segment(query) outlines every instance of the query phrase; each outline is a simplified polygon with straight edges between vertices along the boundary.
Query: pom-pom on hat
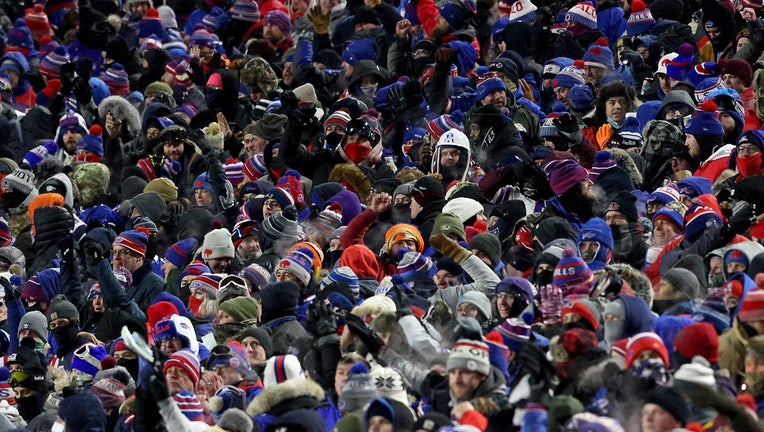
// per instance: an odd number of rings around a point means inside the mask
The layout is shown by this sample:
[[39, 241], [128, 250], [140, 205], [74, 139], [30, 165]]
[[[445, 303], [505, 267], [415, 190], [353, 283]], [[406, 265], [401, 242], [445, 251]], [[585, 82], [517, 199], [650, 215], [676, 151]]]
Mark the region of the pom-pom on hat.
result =
[[614, 69], [613, 54], [608, 44], [607, 39], [603, 38], [598, 39], [587, 51], [583, 56], [583, 60], [586, 66], [607, 69]]
[[597, 14], [596, 9], [592, 3], [588, 2], [580, 2], [569, 9], [565, 17], [565, 21], [578, 23], [592, 30], [597, 29]]
[[642, 34], [647, 33], [655, 23], [654, 19], [649, 8], [647, 8], [643, 0], [633, 0], [631, 7], [631, 13], [627, 21], [627, 27], [626, 32], [628, 36], [636, 36]]
[[98, 125], [94, 125], [90, 127], [89, 133], [80, 140], [77, 145], [77, 150], [84, 150], [89, 151], [103, 157], [104, 153], [102, 133], [102, 128]]
[[719, 119], [718, 107], [712, 99], [708, 99], [694, 111], [691, 119], [689, 119], [685, 127], [685, 133], [697, 136], [724, 136], [724, 131], [722, 125]]
[[25, 21], [33, 40], [41, 42], [41, 38], [47, 36], [49, 37], [53, 35], [53, 31], [48, 19], [47, 15], [45, 12], [43, 4], [35, 4], [33, 8], [28, 8], [24, 17]]
[[683, 81], [688, 78], [688, 75], [693, 68], [694, 64], [694, 49], [692, 45], [688, 43], [683, 43], [679, 48], [677, 56], [666, 65], [666, 74], [671, 78], [679, 81]]

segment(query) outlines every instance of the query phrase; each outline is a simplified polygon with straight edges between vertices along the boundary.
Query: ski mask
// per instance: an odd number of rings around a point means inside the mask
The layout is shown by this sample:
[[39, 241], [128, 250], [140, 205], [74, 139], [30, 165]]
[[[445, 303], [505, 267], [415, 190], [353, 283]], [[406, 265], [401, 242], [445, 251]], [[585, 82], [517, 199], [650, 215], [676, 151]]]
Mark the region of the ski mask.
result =
[[16, 398], [16, 408], [18, 409], [19, 413], [26, 422], [30, 422], [34, 418], [43, 411], [44, 406], [47, 399], [47, 393], [42, 393], [35, 390], [35, 394], [31, 396]]
[[139, 361], [137, 357], [133, 359], [126, 359], [122, 358], [117, 361], [117, 365], [125, 368], [133, 379], [136, 380], [138, 379], [139, 365]]
[[228, 341], [248, 326], [246, 324], [238, 323], [227, 323], [223, 324], [213, 324], [213, 334], [215, 338], [218, 343], [222, 343]]
[[19, 207], [27, 197], [28, 195], [14, 189], [8, 192], [4, 192], [2, 195], [2, 205], [7, 209], [11, 209]]
[[325, 141], [327, 148], [332, 150], [336, 149], [343, 139], [344, 135], [336, 132], [332, 132], [325, 136]]
[[378, 84], [370, 84], [372, 85], [359, 86], [360, 90], [362, 94], [369, 97], [373, 97], [376, 93], [377, 92]]
[[392, 212], [394, 220], [398, 223], [410, 223], [411, 219], [410, 204], [398, 203], [393, 205]]
[[205, 89], [205, 100], [209, 109], [214, 112], [222, 111], [223, 105], [223, 99], [224, 93], [222, 89], [208, 88]]

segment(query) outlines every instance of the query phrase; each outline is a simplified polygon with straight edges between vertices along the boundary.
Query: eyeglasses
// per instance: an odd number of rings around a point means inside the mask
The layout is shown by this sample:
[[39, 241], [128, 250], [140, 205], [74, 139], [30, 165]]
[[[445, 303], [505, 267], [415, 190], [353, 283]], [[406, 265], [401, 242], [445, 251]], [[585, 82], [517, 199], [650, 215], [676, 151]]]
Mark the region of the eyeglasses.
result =
[[751, 144], [742, 144], [738, 146], [738, 154], [742, 156], [749, 155], [747, 156], [754, 155], [760, 152], [761, 150], [758, 146]]
[[173, 344], [182, 343], [183, 339], [180, 337], [169, 337], [171, 338], [166, 338], [159, 341], [157, 342], [162, 346], [166, 346], [170, 344]]

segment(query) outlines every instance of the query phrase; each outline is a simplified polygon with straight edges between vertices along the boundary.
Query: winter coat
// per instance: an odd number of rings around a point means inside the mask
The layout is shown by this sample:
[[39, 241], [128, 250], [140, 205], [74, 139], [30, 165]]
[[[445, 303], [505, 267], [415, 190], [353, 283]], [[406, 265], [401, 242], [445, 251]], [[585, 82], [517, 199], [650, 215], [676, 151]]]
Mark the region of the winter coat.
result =
[[719, 337], [719, 367], [729, 371], [730, 376], [737, 386], [743, 383], [744, 376], [744, 364], [747, 351], [748, 340], [755, 335], [753, 329], [745, 325], [735, 318], [731, 327]]
[[495, 287], [500, 281], [497, 275], [488, 265], [475, 255], [470, 255], [462, 261], [458, 263], [473, 282], [459, 285], [450, 286], [446, 288], [437, 290], [429, 299], [433, 303], [439, 300], [444, 302], [450, 309], [455, 314], [457, 304], [460, 297], [470, 291], [478, 291], [490, 297], [494, 294]]
[[425, 245], [425, 249], [430, 246], [429, 239], [433, 229], [435, 219], [441, 212], [446, 203], [445, 199], [435, 199], [425, 204], [417, 216], [412, 221], [419, 229], [424, 240]]
[[735, 149], [735, 145], [731, 144], [726, 144], [717, 150], [703, 162], [701, 164], [700, 168], [697, 169], [693, 175], [705, 177], [709, 179], [713, 182], [717, 180], [723, 171], [729, 168], [731, 154], [733, 149]]
[[271, 329], [273, 346], [273, 355], [281, 355], [289, 353], [289, 347], [293, 345], [297, 339], [307, 335], [307, 332], [294, 316], [287, 316], [274, 319], [262, 325]]
[[141, 310], [147, 310], [155, 298], [162, 292], [164, 285], [164, 281], [152, 271], [151, 261], [144, 261], [144, 264], [132, 273], [133, 283], [125, 290], [130, 300], [133, 300]]
[[317, 411], [324, 421], [324, 427], [327, 431], [332, 429], [339, 418], [336, 408], [326, 403], [324, 390], [314, 381], [307, 379], [291, 379], [267, 388], [248, 405], [246, 412], [254, 418], [260, 430], [264, 431], [266, 427], [286, 414], [292, 411], [305, 409]]
[[162, 417], [165, 428], [169, 431], [202, 432], [209, 429], [209, 425], [201, 421], [191, 421], [183, 414], [175, 401], [172, 397], [168, 397], [168, 398], [158, 401], [159, 411]]

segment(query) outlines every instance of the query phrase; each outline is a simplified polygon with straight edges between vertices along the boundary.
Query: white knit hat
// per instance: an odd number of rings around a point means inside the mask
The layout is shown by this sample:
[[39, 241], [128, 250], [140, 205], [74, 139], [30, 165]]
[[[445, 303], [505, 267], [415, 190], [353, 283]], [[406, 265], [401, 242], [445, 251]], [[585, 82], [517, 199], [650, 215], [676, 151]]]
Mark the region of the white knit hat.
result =
[[211, 231], [205, 235], [202, 247], [202, 259], [233, 258], [234, 256], [234, 247], [231, 238], [231, 234], [226, 228], [220, 228]]
[[712, 389], [716, 389], [716, 382], [713, 369], [710, 366], [708, 360], [701, 356], [694, 356], [691, 362], [683, 365], [674, 373], [674, 381], [681, 381], [703, 385]]

